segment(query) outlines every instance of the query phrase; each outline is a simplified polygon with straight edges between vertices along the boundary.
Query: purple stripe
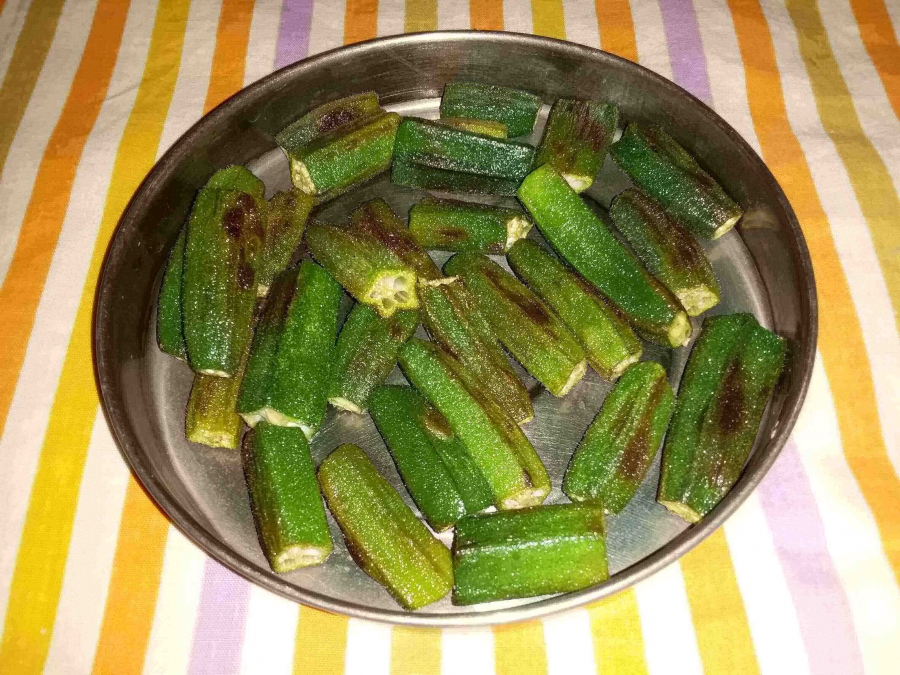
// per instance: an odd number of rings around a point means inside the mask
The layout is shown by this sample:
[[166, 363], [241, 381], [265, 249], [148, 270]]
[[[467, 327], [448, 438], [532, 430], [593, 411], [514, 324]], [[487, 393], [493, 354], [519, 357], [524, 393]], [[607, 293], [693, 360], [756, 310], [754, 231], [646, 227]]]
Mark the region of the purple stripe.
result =
[[674, 81], [707, 104], [711, 104], [711, 93], [705, 58], [695, 10], [691, 0], [659, 0], [673, 74]]
[[849, 603], [827, 548], [823, 523], [795, 444], [790, 440], [758, 489], [758, 494], [795, 606], [812, 673], [837, 673], [852, 675], [864, 671]]
[[275, 69], [279, 69], [306, 57], [308, 52], [313, 4], [313, 0], [284, 0], [281, 13], [279, 33], [276, 48], [276, 56]]
[[188, 675], [231, 675], [239, 672], [249, 597], [249, 584], [245, 581], [213, 560], [208, 558], [206, 562], [202, 589], [194, 631], [192, 647]]

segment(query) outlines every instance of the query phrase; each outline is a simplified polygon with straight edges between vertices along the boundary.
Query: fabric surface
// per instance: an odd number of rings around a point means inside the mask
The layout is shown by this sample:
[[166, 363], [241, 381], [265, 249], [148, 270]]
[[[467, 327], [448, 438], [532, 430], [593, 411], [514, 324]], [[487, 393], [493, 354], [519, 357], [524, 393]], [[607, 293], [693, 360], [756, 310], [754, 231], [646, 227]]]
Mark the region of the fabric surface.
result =
[[[380, 674], [707, 673], [897, 673], [900, 660], [900, 203], [900, 2], [891, 0], [381, 0], [0, 0], [0, 459], [0, 673]], [[817, 277], [820, 307], [819, 351], [808, 399], [789, 444], [761, 485], [724, 527], [680, 561], [618, 596], [560, 616], [491, 630], [412, 630], [365, 622], [301, 607], [250, 585], [208, 558], [171, 526], [128, 474], [99, 408], [91, 364], [90, 329], [95, 285], [107, 242], [128, 200], [156, 159], [200, 116], [246, 84], [310, 54], [374, 36], [437, 29], [504, 29], [562, 38], [611, 51], [671, 78], [717, 110], [757, 149], [785, 190], [805, 231]]]

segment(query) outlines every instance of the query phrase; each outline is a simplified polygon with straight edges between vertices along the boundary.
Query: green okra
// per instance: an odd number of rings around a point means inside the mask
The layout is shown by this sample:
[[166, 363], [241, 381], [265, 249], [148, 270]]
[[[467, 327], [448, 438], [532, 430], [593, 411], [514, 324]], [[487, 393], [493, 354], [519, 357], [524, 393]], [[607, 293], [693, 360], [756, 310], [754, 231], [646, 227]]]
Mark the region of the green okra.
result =
[[551, 487], [549, 477], [544, 466], [530, 442], [515, 422], [492, 396], [486, 395], [472, 385], [473, 376], [437, 344], [413, 337], [400, 349], [399, 363], [407, 378], [446, 419], [451, 428], [464, 444], [490, 486], [496, 506], [501, 509], [514, 509], [541, 503], [549, 493]]
[[518, 511], [465, 516], [457, 523], [452, 550], [454, 574], [453, 603], [459, 605], [574, 591], [608, 579], [604, 516], [601, 505], [584, 503], [537, 506]]
[[502, 255], [518, 240], [526, 237], [533, 224], [522, 211], [515, 209], [447, 199], [428, 198], [411, 208], [409, 215], [409, 231], [417, 243], [425, 249], [458, 252], [468, 251]]
[[242, 381], [245, 364], [238, 371], [231, 379], [195, 373], [187, 407], [185, 426], [185, 433], [187, 440], [213, 447], [238, 449], [243, 423], [236, 411], [238, 397]]
[[377, 470], [366, 455], [357, 445], [345, 444], [333, 451], [318, 467], [318, 480], [329, 509], [342, 530], [348, 551], [363, 571], [387, 589], [397, 602], [407, 609], [417, 609], [439, 600], [449, 592], [453, 582], [451, 553], [414, 514], [397, 492]]
[[697, 316], [718, 303], [720, 298], [720, 288], [707, 256], [692, 234], [676, 219], [669, 216], [658, 202], [638, 188], [632, 188], [621, 193], [613, 200], [609, 213], [618, 230], [622, 233], [649, 272], [662, 282], [679, 300], [689, 316]]
[[261, 212], [265, 212], [265, 186], [263, 182], [244, 166], [238, 165], [231, 165], [215, 172], [204, 187], [226, 190], [234, 190], [247, 193], [255, 199]]
[[185, 341], [189, 362], [196, 372], [229, 378], [235, 374], [252, 334], [251, 327], [257, 291], [255, 268], [262, 248], [264, 222], [255, 201], [249, 193], [205, 187], [198, 193], [187, 224], [182, 285], [183, 320]]
[[485, 389], [518, 424], [528, 423], [533, 418], [534, 412], [529, 393], [514, 372], [508, 359], [489, 324], [479, 310], [475, 299], [461, 280], [455, 280], [447, 285], [419, 287], [420, 309], [422, 321], [430, 337], [438, 343], [468, 371], [473, 375], [474, 382]]
[[398, 350], [414, 333], [419, 323], [419, 314], [412, 309], [398, 312], [388, 319], [383, 319], [371, 308], [362, 304], [356, 304], [345, 321], [337, 341], [334, 360], [334, 374], [328, 393], [328, 400], [335, 407], [361, 414], [368, 409], [370, 394], [384, 382], [396, 364]]
[[398, 161], [421, 166], [520, 182], [530, 170], [534, 157], [534, 148], [521, 142], [492, 138], [445, 126], [430, 120], [405, 118], [397, 131], [394, 155]]
[[765, 408], [781, 373], [786, 349], [785, 340], [760, 326], [751, 314], [734, 314], [707, 318], [688, 361], [680, 386], [674, 413], [665, 444], [658, 501], [689, 522], [697, 522], [715, 507], [737, 480], [753, 446]]
[[369, 118], [381, 112], [377, 92], [369, 91], [328, 102], [313, 109], [280, 132], [275, 138], [276, 143], [287, 153], [305, 148], [317, 138], [365, 118]]
[[489, 486], [461, 440], [455, 436], [443, 416], [436, 410], [413, 388], [406, 386], [381, 386], [373, 392], [371, 399], [371, 415], [388, 448], [407, 489], [428, 523], [435, 531], [443, 531], [451, 527], [464, 515], [481, 511], [493, 504], [493, 497]]
[[434, 168], [402, 161], [395, 158], [391, 169], [391, 179], [394, 184], [425, 190], [441, 191], [468, 194], [484, 194], [504, 196], [515, 196], [519, 180], [499, 178]]
[[525, 239], [516, 243], [508, 253], [508, 261], [515, 274], [558, 315], [583, 347], [589, 365], [606, 380], [615, 380], [632, 364], [638, 361], [642, 353], [642, 344], [629, 326], [610, 306], [607, 301], [593, 286], [534, 241]]
[[506, 126], [510, 136], [522, 136], [531, 133], [542, 102], [540, 97], [525, 91], [499, 86], [468, 82], [451, 82], [445, 86], [441, 102], [440, 113], [442, 118], [464, 117], [499, 122]]
[[406, 225], [383, 199], [377, 198], [366, 202], [351, 213], [350, 220], [352, 228], [365, 233], [380, 242], [399, 259], [415, 271], [418, 279], [428, 282], [440, 281], [443, 277], [440, 270], [425, 250], [417, 243]]
[[308, 260], [276, 277], [257, 327], [236, 410], [251, 427], [262, 421], [281, 426], [299, 426], [310, 439], [321, 425], [326, 409], [326, 396], [332, 373], [339, 304], [342, 296], [341, 287], [324, 269]]
[[370, 179], [389, 168], [393, 151], [395, 137], [400, 120], [399, 114], [383, 112], [360, 118], [313, 138], [306, 145], [282, 146], [289, 160], [293, 184], [304, 193], [315, 196], [319, 202], [333, 198]]
[[328, 558], [334, 548], [316, 478], [315, 470], [306, 437], [300, 429], [275, 426], [262, 422], [244, 436], [242, 450], [242, 464], [259, 541], [272, 569], [278, 573], [285, 573], [303, 567], [320, 564]]
[[675, 397], [668, 382], [665, 370], [657, 362], [645, 361], [629, 367], [604, 401], [601, 410], [590, 426], [570, 461], [563, 483], [563, 492], [575, 502], [598, 502], [607, 512], [618, 513], [628, 504], [640, 486], [660, 447], [670, 419]]
[[636, 185], [662, 204], [669, 213], [680, 220], [696, 235], [708, 239], [716, 239], [734, 227], [743, 213], [740, 206], [726, 194], [719, 184], [709, 174], [702, 170], [684, 149], [660, 128], [629, 124], [620, 140], [612, 145], [610, 152], [618, 165]]
[[188, 360], [184, 337], [182, 294], [183, 270], [186, 230], [182, 229], [168, 257], [159, 292], [157, 306], [156, 329], [157, 344], [162, 351], [182, 361]]
[[486, 318], [498, 339], [521, 365], [556, 396], [564, 396], [581, 380], [586, 370], [586, 359], [584, 350], [566, 326], [544, 302], [517, 279], [503, 270], [499, 265], [481, 254], [460, 253], [449, 260], [444, 268], [446, 274], [460, 276], [475, 299], [479, 309]]
[[591, 186], [600, 170], [618, 126], [619, 115], [618, 108], [613, 104], [596, 101], [585, 101], [570, 99], [558, 99], [551, 108], [541, 144], [538, 149], [535, 166], [549, 164], [563, 177], [576, 192], [582, 192]]
[[595, 213], [552, 167], [544, 165], [530, 174], [518, 190], [519, 198], [531, 214], [539, 230], [558, 253], [609, 300], [633, 326], [649, 337], [673, 347], [682, 346], [688, 342], [691, 332], [688, 316], [676, 298], [644, 269], [632, 253], [616, 239], [610, 230], [605, 218]]
[[501, 139], [508, 138], [508, 130], [505, 124], [489, 120], [484, 120], [471, 118], [453, 117], [445, 117], [435, 121], [440, 124], [470, 132]]
[[363, 231], [354, 228], [314, 222], [307, 227], [305, 238], [309, 250], [314, 259], [334, 276], [347, 291], [352, 296], [359, 302], [373, 307], [382, 317], [387, 318], [402, 309], [415, 309], [419, 306], [416, 291], [417, 274], [414, 269], [402, 261], [379, 240]]
[[268, 203], [268, 213], [265, 230], [262, 258], [257, 275], [258, 293], [261, 297], [267, 294], [270, 285], [276, 276], [288, 267], [295, 252], [301, 241], [309, 215], [315, 203], [314, 198], [295, 189], [276, 193]]

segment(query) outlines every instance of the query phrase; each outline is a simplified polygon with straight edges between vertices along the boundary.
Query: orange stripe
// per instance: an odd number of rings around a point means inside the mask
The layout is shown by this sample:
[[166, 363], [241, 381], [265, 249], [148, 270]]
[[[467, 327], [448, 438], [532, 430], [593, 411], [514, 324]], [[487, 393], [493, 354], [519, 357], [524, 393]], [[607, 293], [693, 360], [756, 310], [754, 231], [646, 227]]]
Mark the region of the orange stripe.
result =
[[635, 592], [630, 588], [617, 594], [602, 600], [587, 607], [590, 619], [596, 665], [599, 672], [621, 675], [644, 675], [648, 672], [642, 636], [639, 612]]
[[217, 31], [216, 43], [204, 111], [208, 112], [242, 88], [244, 79], [246, 58], [249, 41], [249, 35], [255, 0], [223, 0]]
[[721, 528], [699, 546], [681, 558], [680, 563], [695, 630], [699, 651], [706, 675], [757, 675], [759, 669], [742, 598], [737, 584], [724, 532]]
[[602, 49], [626, 59], [637, 62], [638, 56], [634, 26], [629, 0], [595, 0], [595, 4], [599, 28]]
[[441, 645], [442, 631], [438, 629], [430, 629], [407, 627], [393, 627], [392, 634], [390, 669], [391, 675], [439, 675], [441, 671]]
[[438, 30], [438, 11], [437, 0], [406, 0], [405, 5], [405, 11], [404, 32], [408, 33]]
[[350, 44], [374, 38], [377, 34], [377, 22], [378, 0], [347, 0], [345, 10], [344, 33], [344, 44]]
[[545, 675], [547, 671], [547, 661], [542, 622], [536, 620], [523, 623], [495, 627], [493, 631], [496, 675]]
[[345, 662], [347, 637], [348, 618], [301, 605], [296, 635], [293, 669], [293, 675], [343, 675]]
[[487, 30], [502, 31], [504, 28], [504, 21], [503, 0], [470, 0], [470, 24], [472, 29], [477, 30]]
[[878, 416], [870, 365], [859, 322], [826, 215], [819, 200], [806, 158], [789, 122], [772, 39], [758, 0], [729, 0], [745, 70], [748, 99], [763, 157], [785, 191], [802, 225], [815, 270], [820, 314], [818, 344], [833, 396], [844, 454], [876, 521], [887, 556], [896, 576], [900, 582], [900, 521], [897, 517], [897, 506], [900, 502], [896, 474], [887, 456]]
[[896, 116], [900, 119], [900, 49], [890, 16], [882, 0], [850, 0], [850, 4], [856, 17], [860, 35], [867, 51], [881, 78], [889, 100]]
[[26, 17], [21, 29], [0, 90], [0, 120], [4, 120], [0, 127], [0, 171], [4, 165], [11, 145], [37, 81], [54, 37], [65, 0], [35, 0], [30, 3]]

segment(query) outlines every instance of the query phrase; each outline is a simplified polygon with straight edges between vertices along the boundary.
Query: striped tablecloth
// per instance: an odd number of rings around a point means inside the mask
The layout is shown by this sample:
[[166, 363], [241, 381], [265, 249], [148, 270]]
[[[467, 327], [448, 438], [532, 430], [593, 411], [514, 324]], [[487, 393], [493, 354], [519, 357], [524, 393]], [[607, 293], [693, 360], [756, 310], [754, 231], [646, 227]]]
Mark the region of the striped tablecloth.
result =
[[[691, 673], [900, 673], [900, 201], [900, 2], [893, 0], [540, 0], [207, 0], [0, 0], [0, 430], [0, 673], [372, 674]], [[346, 43], [407, 31], [466, 27], [531, 32], [601, 47], [668, 76], [714, 107], [759, 151], [787, 193], [806, 234], [816, 271], [821, 311], [819, 353], [807, 403], [788, 446], [760, 487], [723, 528], [686, 557], [630, 590], [587, 608], [524, 625], [468, 631], [395, 629], [300, 607], [246, 583], [204, 555], [173, 528], [130, 477], [99, 410], [91, 363], [90, 328], [95, 282], [109, 237], [128, 200], [156, 159], [199, 117], [242, 86], [300, 58]]]

